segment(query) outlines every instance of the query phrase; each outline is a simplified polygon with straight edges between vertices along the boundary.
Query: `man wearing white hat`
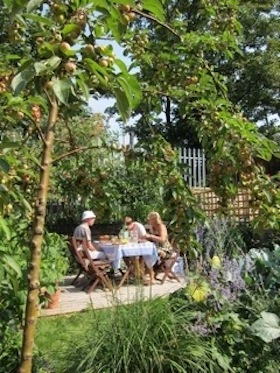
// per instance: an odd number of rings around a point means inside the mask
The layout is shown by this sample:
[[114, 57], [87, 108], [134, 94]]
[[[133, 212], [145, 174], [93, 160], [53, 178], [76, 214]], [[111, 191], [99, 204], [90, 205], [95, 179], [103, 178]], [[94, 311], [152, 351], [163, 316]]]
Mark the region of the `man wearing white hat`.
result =
[[91, 232], [90, 227], [94, 224], [96, 216], [93, 211], [84, 211], [82, 215], [82, 223], [78, 226], [75, 228], [72, 239], [73, 246], [79, 251], [81, 251], [84, 249], [88, 249], [91, 257], [93, 259], [106, 259], [106, 255], [102, 252], [97, 250], [92, 243], [91, 238]]

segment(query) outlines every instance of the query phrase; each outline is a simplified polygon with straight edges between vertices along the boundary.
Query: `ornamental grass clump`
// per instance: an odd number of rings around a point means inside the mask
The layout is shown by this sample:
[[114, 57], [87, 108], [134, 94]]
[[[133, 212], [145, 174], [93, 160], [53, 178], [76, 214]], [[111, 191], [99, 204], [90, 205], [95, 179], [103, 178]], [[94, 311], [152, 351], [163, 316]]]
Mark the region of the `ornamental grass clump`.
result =
[[91, 325], [83, 339], [73, 340], [63, 357], [63, 368], [58, 372], [69, 373], [142, 373], [211, 372], [220, 372], [224, 371], [218, 363], [216, 356], [210, 343], [203, 340], [184, 325], [187, 321], [181, 319], [180, 315], [172, 312], [167, 299], [157, 299], [148, 301], [140, 301], [128, 306], [114, 306], [103, 319], [99, 318], [94, 323], [94, 318], [90, 321]]

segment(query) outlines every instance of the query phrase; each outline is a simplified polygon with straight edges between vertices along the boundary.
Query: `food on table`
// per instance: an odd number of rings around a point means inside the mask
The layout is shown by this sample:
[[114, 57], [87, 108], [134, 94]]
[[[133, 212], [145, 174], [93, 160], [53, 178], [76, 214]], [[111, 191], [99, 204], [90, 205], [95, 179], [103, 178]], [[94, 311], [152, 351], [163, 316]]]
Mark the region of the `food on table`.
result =
[[104, 242], [105, 241], [110, 241], [110, 235], [101, 235], [100, 237], [99, 235], [99, 240]]

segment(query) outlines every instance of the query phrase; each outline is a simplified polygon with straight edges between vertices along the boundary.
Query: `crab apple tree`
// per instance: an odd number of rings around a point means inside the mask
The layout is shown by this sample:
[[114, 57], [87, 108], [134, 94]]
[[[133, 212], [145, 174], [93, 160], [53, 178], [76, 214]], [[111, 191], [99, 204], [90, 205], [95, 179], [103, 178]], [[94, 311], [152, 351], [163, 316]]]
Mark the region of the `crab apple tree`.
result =
[[[125, 63], [115, 57], [112, 45], [101, 46], [102, 38], [113, 40], [120, 43], [127, 30], [131, 27], [136, 16], [133, 10], [138, 7], [137, 1], [101, 0], [97, 2], [88, 0], [55, 0], [51, 1], [45, 0], [16, 1], [4, 0], [1, 11], [8, 20], [7, 32], [2, 35], [3, 42], [10, 45], [11, 54], [1, 55], [0, 65], [5, 65], [9, 71], [8, 79], [1, 80], [0, 91], [1, 101], [5, 102], [5, 106], [11, 110], [11, 101], [21, 107], [16, 112], [16, 120], [27, 120], [37, 133], [42, 151], [41, 160], [38, 164], [39, 179], [34, 210], [34, 218], [30, 242], [30, 260], [28, 272], [28, 291], [20, 370], [23, 373], [30, 373], [32, 369], [32, 361], [36, 322], [38, 310], [38, 297], [40, 289], [40, 275], [41, 251], [45, 222], [45, 218], [56, 126], [60, 111], [75, 104], [86, 104], [91, 94], [110, 94], [115, 97], [122, 118], [126, 119], [129, 113], [139, 102], [141, 98], [140, 86], [135, 76], [129, 73]], [[163, 12], [160, 1], [155, 0], [152, 7], [148, 1], [143, 1], [142, 10], [163, 21]], [[21, 43], [25, 45], [23, 54], [20, 48]], [[11, 116], [9, 110], [7, 117]]]

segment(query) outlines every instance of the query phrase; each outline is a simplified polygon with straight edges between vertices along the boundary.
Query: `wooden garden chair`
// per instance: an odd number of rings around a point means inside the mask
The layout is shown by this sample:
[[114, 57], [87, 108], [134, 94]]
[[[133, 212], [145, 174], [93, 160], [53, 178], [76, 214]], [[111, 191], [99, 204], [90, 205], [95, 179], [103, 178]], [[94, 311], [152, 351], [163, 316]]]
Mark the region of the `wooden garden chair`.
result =
[[179, 283], [180, 281], [180, 280], [176, 273], [173, 270], [173, 268], [178, 258], [179, 255], [180, 254], [175, 252], [175, 253], [172, 254], [172, 256], [166, 259], [164, 258], [160, 258], [160, 262], [156, 268], [155, 269], [155, 274], [156, 272], [155, 279], [158, 280], [157, 275], [159, 272], [163, 272], [163, 276], [161, 280], [160, 281], [162, 285], [165, 281], [167, 277], [171, 279], [176, 279]]
[[179, 256], [179, 251], [176, 245], [174, 238], [171, 242], [172, 246], [174, 249], [174, 253], [172, 253], [170, 257], [166, 258], [160, 258], [160, 262], [159, 263], [154, 270], [155, 270], [155, 279], [158, 280], [157, 275], [159, 272], [163, 272], [163, 276], [161, 280], [160, 280], [162, 285], [164, 283], [167, 277], [171, 279], [177, 280], [180, 284], [180, 280], [176, 273], [174, 272], [173, 268]]
[[89, 293], [95, 289], [96, 288], [98, 284], [102, 284], [105, 290], [106, 289], [112, 291], [113, 289], [112, 283], [108, 276], [108, 272], [111, 267], [111, 262], [107, 260], [93, 260], [90, 255], [89, 250], [85, 249], [83, 251], [86, 259], [85, 262], [87, 266], [87, 273], [91, 276], [91, 280], [90, 283], [87, 288], [87, 293]]
[[107, 272], [111, 265], [110, 261], [104, 260], [93, 260], [90, 256], [88, 250], [80, 251], [76, 249], [72, 243], [72, 240], [70, 240], [70, 250], [79, 268], [79, 272], [71, 284], [75, 284], [81, 274], [84, 274], [87, 279], [88, 279], [87, 283], [83, 288], [83, 290], [87, 289], [87, 293], [89, 293], [95, 289], [100, 282], [105, 288], [112, 290], [112, 284], [108, 277]]

